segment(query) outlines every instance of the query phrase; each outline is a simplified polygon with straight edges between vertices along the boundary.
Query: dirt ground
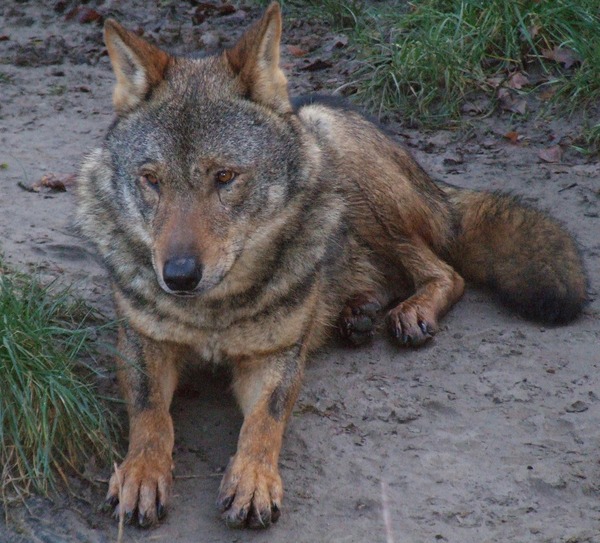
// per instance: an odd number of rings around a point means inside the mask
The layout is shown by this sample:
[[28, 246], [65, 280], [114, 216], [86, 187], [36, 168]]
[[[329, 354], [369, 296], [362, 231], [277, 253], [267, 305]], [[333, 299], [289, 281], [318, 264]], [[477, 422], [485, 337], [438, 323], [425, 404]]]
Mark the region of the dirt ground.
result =
[[[280, 467], [286, 490], [282, 520], [267, 532], [229, 531], [220, 520], [214, 504], [221, 474], [234, 449], [241, 418], [229, 393], [226, 376], [201, 372], [190, 377], [188, 389], [177, 397], [173, 409], [176, 431], [176, 478], [174, 503], [164, 524], [150, 531], [126, 528], [125, 542], [303, 542], [600, 543], [600, 163], [567, 147], [560, 163], [543, 162], [538, 153], [575, 135], [580, 120], [502, 112], [460, 131], [417, 132], [391, 122], [390, 127], [434, 176], [466, 187], [511, 191], [557, 216], [577, 237], [590, 276], [590, 304], [575, 324], [554, 328], [526, 322], [496, 305], [487, 293], [471, 289], [445, 319], [436, 339], [424, 349], [400, 351], [381, 334], [372, 346], [356, 350], [334, 344], [313, 358], [284, 443]], [[0, 8], [0, 243], [8, 263], [21, 269], [39, 269], [44, 279], [61, 278], [102, 308], [110, 308], [110, 295], [105, 275], [89, 246], [78, 239], [71, 222], [75, 204], [72, 185], [64, 192], [23, 190], [51, 172], [62, 178], [76, 172], [85, 152], [99, 143], [112, 118], [111, 95], [113, 78], [101, 39], [101, 28], [88, 8], [116, 18], [175, 52], [206, 51], [229, 45], [261, 10], [248, 1], [227, 14], [203, 10], [197, 1], [128, 2], [124, 0], [89, 3], [2, 0]], [[107, 487], [82, 484], [77, 497], [29, 501], [27, 508], [10, 509], [8, 526], [0, 520], [0, 542], [115, 542], [117, 525], [94, 511]], [[348, 52], [345, 37], [307, 18], [286, 20], [283, 59], [293, 93], [336, 89], [351, 79], [356, 62]], [[110, 466], [98, 466], [100, 478], [108, 478]], [[512, 131], [519, 135], [515, 144], [503, 136]]]

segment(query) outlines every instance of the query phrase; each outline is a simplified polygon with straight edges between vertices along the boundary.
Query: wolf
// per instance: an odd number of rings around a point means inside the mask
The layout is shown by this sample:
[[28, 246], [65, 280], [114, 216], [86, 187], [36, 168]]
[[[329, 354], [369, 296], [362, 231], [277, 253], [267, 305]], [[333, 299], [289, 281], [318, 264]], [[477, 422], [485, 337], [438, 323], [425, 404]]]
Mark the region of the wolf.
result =
[[119, 322], [117, 369], [129, 416], [129, 450], [117, 473], [111, 477], [105, 507], [146, 528], [164, 517], [173, 485], [173, 425], [169, 410], [183, 365], [190, 357], [230, 367], [233, 391], [244, 415], [236, 452], [225, 471], [216, 501], [224, 519], [230, 527], [267, 527], [280, 517], [283, 491], [278, 462], [284, 430], [300, 388], [307, 357], [337, 330], [354, 345], [370, 341], [378, 317], [383, 312], [393, 340], [401, 346], [418, 346], [432, 339], [441, 317], [461, 298], [466, 280], [493, 289], [502, 301], [526, 317], [548, 323], [566, 323], [576, 318], [586, 301], [586, 277], [575, 241], [555, 220], [507, 195], [476, 192], [435, 182], [394, 139], [354, 110], [317, 96], [292, 101], [279, 63], [282, 22], [279, 4], [273, 2], [232, 48], [205, 58], [174, 57], [109, 19], [104, 26], [105, 40], [116, 79], [113, 98], [116, 117], [102, 144], [85, 159], [79, 178], [78, 220], [83, 234], [94, 243], [110, 275]]

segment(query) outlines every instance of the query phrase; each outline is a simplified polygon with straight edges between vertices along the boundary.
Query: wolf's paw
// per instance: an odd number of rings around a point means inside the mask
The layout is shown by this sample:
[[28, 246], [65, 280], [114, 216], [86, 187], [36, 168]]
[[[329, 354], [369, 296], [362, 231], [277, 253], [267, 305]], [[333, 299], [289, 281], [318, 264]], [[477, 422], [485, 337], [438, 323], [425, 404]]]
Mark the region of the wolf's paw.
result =
[[390, 331], [393, 337], [403, 346], [420, 346], [433, 337], [437, 329], [437, 325], [435, 319], [429, 318], [421, 311], [418, 306], [409, 302], [404, 302], [388, 312], [387, 320]]
[[266, 528], [279, 519], [283, 489], [281, 480], [276, 466], [272, 466], [244, 456], [238, 453], [231, 460], [221, 483], [217, 504], [228, 527], [233, 528]]
[[129, 453], [124, 461], [110, 479], [107, 497], [102, 507], [105, 512], [113, 511], [113, 516], [118, 519], [122, 510], [126, 524], [132, 524], [136, 523], [143, 528], [149, 527], [166, 516], [166, 508], [172, 485], [172, 460], [170, 455], [146, 449], [136, 454]]
[[359, 346], [366, 343], [374, 337], [375, 321], [377, 313], [381, 308], [380, 304], [373, 293], [362, 293], [356, 295], [349, 300], [340, 315], [338, 322], [339, 331], [341, 336], [356, 346]]

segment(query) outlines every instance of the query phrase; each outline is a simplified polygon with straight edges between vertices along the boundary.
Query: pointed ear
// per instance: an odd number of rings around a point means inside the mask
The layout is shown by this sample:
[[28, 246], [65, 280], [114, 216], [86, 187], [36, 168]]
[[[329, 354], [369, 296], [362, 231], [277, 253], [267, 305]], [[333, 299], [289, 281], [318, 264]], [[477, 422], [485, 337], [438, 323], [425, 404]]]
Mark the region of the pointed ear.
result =
[[226, 57], [233, 71], [238, 77], [244, 91], [255, 101], [268, 106], [281, 113], [290, 112], [291, 108], [287, 88], [287, 80], [279, 65], [282, 24], [281, 11], [278, 3], [273, 1], [267, 9], [263, 17], [249, 28], [234, 47], [225, 51]]
[[169, 55], [126, 29], [114, 20], [108, 19], [104, 26], [104, 38], [115, 75], [117, 80], [113, 94], [113, 103], [117, 113], [121, 114], [130, 111], [143, 101], [150, 91], [164, 79], [164, 74], [170, 59]]

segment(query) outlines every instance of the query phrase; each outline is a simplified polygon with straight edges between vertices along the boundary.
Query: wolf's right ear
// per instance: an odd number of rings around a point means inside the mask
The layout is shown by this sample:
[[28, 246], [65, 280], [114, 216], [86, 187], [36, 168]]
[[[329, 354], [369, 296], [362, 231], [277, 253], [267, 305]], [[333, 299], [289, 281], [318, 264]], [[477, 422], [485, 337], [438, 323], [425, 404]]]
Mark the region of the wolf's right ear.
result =
[[104, 38], [115, 75], [117, 80], [113, 94], [113, 103], [116, 111], [120, 114], [129, 112], [142, 102], [149, 92], [162, 81], [170, 59], [168, 54], [127, 30], [113, 19], [108, 19], [104, 26]]

